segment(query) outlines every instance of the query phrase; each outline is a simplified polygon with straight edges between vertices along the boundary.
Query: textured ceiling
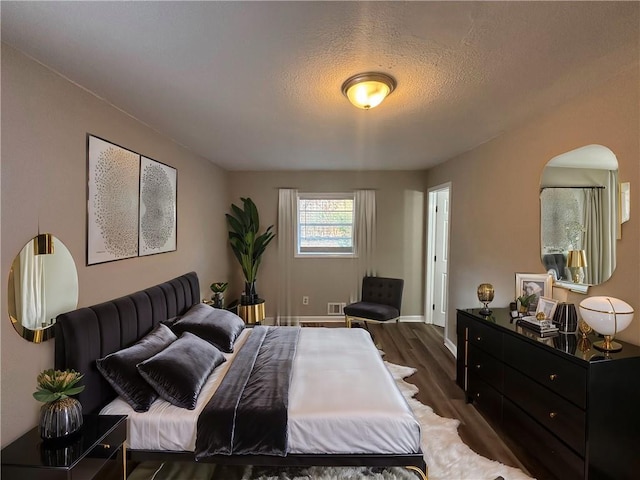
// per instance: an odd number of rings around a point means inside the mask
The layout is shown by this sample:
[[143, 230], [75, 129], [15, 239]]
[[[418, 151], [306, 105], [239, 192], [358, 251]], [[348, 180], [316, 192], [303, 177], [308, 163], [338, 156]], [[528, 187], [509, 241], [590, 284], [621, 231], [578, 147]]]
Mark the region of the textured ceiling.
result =
[[[423, 169], [472, 148], [602, 82], [639, 59], [640, 4], [636, 2], [19, 2], [1, 1], [1, 39], [198, 154], [229, 170], [331, 169]], [[382, 105], [369, 111], [357, 110], [341, 95], [341, 83], [350, 76], [363, 71], [381, 71], [395, 76], [399, 87]]]

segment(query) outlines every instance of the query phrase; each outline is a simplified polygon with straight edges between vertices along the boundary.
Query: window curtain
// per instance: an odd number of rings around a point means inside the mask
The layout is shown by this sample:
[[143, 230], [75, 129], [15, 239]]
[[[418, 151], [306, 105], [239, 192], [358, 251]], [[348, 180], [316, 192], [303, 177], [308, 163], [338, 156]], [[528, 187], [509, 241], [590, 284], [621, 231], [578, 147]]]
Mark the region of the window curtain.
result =
[[362, 280], [364, 276], [373, 276], [377, 274], [375, 266], [376, 234], [376, 195], [375, 190], [356, 190], [355, 195], [354, 211], [355, 244], [357, 256], [354, 271], [354, 285], [350, 299], [352, 303], [358, 301], [361, 296]]
[[46, 317], [45, 279], [44, 262], [44, 257], [40, 255], [35, 255], [34, 246], [33, 241], [29, 241], [20, 253], [20, 275], [19, 284], [16, 289], [18, 316], [23, 326], [32, 330], [42, 328], [42, 326], [48, 324]]
[[585, 247], [587, 258], [587, 266], [585, 270], [585, 283], [594, 284], [600, 284], [604, 279], [608, 279], [616, 268], [616, 251], [617, 207], [616, 199], [617, 191], [617, 173], [610, 170], [605, 188], [584, 189], [585, 205]]
[[295, 246], [297, 201], [297, 197], [298, 193], [297, 189], [284, 189], [279, 189], [278, 214], [278, 233], [277, 237], [278, 255], [278, 287], [277, 306], [275, 322], [276, 325], [289, 325], [295, 323], [293, 315], [291, 292], [291, 280]]

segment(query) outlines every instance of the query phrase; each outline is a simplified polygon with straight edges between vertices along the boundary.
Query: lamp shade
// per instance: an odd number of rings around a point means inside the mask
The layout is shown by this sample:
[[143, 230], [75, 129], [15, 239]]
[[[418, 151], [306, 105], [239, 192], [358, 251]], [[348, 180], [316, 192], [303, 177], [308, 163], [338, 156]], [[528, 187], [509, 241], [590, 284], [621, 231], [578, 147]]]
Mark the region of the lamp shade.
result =
[[567, 262], [567, 266], [572, 268], [583, 267], [587, 266], [586, 254], [585, 250], [570, 250], [568, 253]]
[[368, 73], [358, 74], [351, 77], [344, 82], [342, 86], [342, 92], [354, 106], [363, 109], [369, 109], [377, 106], [396, 88], [396, 81], [391, 77], [385, 74], [372, 72]]
[[[582, 301], [579, 306], [580, 312], [584, 321], [597, 332], [605, 336], [605, 342], [599, 346], [600, 349], [607, 350], [618, 350], [623, 347], [610, 340], [619, 332], [627, 328], [633, 319], [634, 311], [632, 307], [627, 303], [619, 299], [605, 296], [593, 296]], [[597, 343], [593, 345], [598, 347]]]

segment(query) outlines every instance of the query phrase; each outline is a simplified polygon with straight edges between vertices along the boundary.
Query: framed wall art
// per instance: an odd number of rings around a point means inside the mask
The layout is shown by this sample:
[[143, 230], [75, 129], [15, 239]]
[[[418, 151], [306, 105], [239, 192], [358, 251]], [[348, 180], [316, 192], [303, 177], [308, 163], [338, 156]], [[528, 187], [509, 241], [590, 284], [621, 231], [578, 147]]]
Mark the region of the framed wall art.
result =
[[139, 176], [140, 166], [140, 156], [134, 152], [89, 134], [88, 141], [87, 237], [87, 265], [91, 265], [106, 262], [134, 257], [138, 255]]
[[134, 257], [175, 251], [177, 234], [177, 169], [92, 135], [88, 135], [87, 235], [87, 265], [91, 265]]
[[143, 156], [141, 157], [140, 178], [139, 255], [142, 256], [172, 251], [176, 251], [176, 205], [177, 183], [177, 172], [174, 168]]
[[543, 297], [551, 298], [552, 294], [552, 289], [553, 283], [552, 276], [547, 273], [543, 274], [515, 273], [515, 285], [516, 299], [522, 297], [531, 297], [529, 301], [527, 311], [530, 312], [536, 312], [539, 299]]

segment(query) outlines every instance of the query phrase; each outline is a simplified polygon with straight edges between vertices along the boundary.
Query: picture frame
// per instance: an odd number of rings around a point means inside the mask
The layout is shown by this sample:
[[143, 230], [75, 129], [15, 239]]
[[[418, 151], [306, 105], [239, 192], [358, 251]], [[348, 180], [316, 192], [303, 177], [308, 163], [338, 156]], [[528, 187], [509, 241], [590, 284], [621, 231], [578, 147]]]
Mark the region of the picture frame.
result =
[[545, 319], [553, 319], [554, 314], [558, 304], [558, 301], [551, 298], [545, 297], [544, 296], [539, 298], [537, 305], [536, 311], [536, 315], [541, 312], [545, 314]]
[[528, 306], [527, 313], [536, 313], [538, 302], [541, 297], [551, 298], [552, 294], [553, 281], [552, 276], [547, 273], [542, 274], [524, 273], [515, 273], [515, 297], [516, 299], [524, 295], [530, 295], [534, 294], [535, 296]]
[[620, 185], [620, 223], [624, 223], [630, 220], [630, 182], [621, 182]]
[[138, 256], [139, 179], [140, 157], [137, 153], [93, 135], [88, 135], [87, 144], [87, 265], [91, 265], [129, 258]]
[[174, 251], [177, 249], [176, 243], [177, 221], [177, 169], [141, 155], [140, 172], [139, 234], [139, 256], [143, 256]]

